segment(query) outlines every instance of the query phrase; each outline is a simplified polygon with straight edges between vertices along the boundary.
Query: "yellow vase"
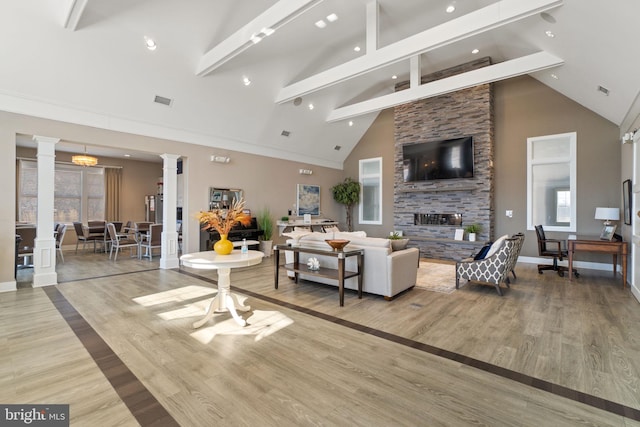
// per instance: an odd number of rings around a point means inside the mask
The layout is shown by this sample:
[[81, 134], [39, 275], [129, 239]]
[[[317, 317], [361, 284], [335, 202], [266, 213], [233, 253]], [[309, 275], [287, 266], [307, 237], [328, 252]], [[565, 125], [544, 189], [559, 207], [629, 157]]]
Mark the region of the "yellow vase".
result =
[[216, 253], [220, 255], [229, 255], [233, 250], [233, 243], [227, 239], [227, 234], [220, 234], [220, 240], [216, 241], [213, 248]]

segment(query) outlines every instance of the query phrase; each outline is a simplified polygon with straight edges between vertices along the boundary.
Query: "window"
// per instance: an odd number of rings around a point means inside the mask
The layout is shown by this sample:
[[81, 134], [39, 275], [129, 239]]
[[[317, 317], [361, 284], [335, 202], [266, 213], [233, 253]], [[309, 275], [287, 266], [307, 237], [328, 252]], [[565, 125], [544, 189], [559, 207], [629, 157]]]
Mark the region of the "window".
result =
[[360, 160], [359, 165], [359, 180], [362, 188], [359, 209], [359, 224], [382, 224], [382, 158], [367, 159]]
[[[54, 186], [54, 222], [69, 223], [76, 221], [85, 222], [89, 220], [104, 220], [105, 197], [104, 168], [85, 168], [77, 166], [56, 163], [55, 167]], [[33, 223], [37, 222], [37, 162], [29, 160], [19, 160], [18, 220]]]
[[572, 232], [576, 232], [576, 132], [570, 133], [527, 138], [527, 227], [531, 230], [537, 225], [543, 225], [546, 230]]

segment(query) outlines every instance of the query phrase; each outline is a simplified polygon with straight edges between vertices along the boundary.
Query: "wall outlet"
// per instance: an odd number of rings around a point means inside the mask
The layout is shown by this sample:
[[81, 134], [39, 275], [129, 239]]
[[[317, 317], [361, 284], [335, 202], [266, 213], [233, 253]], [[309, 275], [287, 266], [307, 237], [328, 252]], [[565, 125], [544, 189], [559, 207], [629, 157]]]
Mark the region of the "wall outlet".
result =
[[506, 217], [512, 218], [513, 216], [513, 210], [506, 210]]

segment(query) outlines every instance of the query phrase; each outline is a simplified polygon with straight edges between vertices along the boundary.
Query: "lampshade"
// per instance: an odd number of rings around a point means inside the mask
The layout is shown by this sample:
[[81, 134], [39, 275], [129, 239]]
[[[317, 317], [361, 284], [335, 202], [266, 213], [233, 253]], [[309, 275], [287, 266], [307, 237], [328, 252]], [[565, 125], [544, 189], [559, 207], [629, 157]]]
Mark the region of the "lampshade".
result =
[[93, 166], [97, 165], [98, 161], [99, 160], [95, 157], [87, 155], [86, 145], [85, 147], [85, 153], [81, 155], [76, 155], [72, 156], [72, 163], [82, 166]]
[[619, 208], [601, 207], [597, 207], [595, 213], [595, 219], [604, 220], [608, 222], [612, 220], [616, 221], [620, 219], [620, 212]]

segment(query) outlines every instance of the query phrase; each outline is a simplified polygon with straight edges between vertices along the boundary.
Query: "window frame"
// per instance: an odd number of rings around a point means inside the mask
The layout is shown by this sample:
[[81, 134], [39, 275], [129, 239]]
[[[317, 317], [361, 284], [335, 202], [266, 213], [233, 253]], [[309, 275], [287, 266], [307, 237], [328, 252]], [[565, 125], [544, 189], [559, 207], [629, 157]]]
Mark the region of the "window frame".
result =
[[[527, 138], [527, 230], [534, 230], [537, 224], [534, 224], [534, 190], [535, 184], [533, 170], [535, 166], [546, 165], [568, 165], [569, 169], [570, 213], [570, 220], [568, 225], [552, 225], [541, 222], [546, 231], [571, 232], [576, 232], [577, 223], [577, 132], [566, 133], [533, 137]], [[538, 142], [546, 142], [553, 139], [558, 140], [564, 140], [569, 146], [569, 156], [546, 157], [541, 159], [533, 159], [534, 145]], [[557, 212], [557, 201], [554, 196], [554, 211]], [[560, 187], [550, 188], [555, 192]], [[566, 191], [567, 186], [563, 184], [562, 189]]]
[[[64, 199], [79, 199], [79, 218], [68, 221], [59, 220], [54, 214], [54, 222], [63, 222], [69, 224], [75, 221], [86, 223], [89, 220], [104, 220], [106, 199], [104, 168], [88, 168], [70, 164], [63, 162], [55, 162], [55, 174], [61, 171], [80, 172], [80, 193], [79, 197], [71, 197], [66, 194], [59, 196]], [[18, 198], [16, 208], [18, 221], [25, 221], [34, 222], [37, 217], [37, 200], [38, 196], [37, 183], [37, 160], [27, 159], [19, 159], [18, 165], [19, 181], [20, 184], [17, 193]], [[36, 171], [35, 178], [36, 187], [35, 200], [36, 201], [33, 214], [34, 221], [29, 220], [22, 208], [22, 198], [27, 197], [34, 200], [34, 195], [30, 193], [24, 194], [22, 190], [22, 170], [26, 168]], [[98, 197], [91, 193], [90, 195], [88, 174], [102, 175], [102, 194]], [[103, 206], [101, 218], [89, 218], [89, 199], [94, 200], [100, 200]], [[56, 206], [56, 201], [58, 197], [54, 192], [54, 206]]]
[[[381, 157], [375, 157], [377, 158], [361, 159], [359, 161], [359, 181], [361, 186], [361, 190], [359, 206], [359, 214], [358, 218], [359, 224], [366, 225], [382, 225], [383, 221], [382, 202], [382, 195], [383, 175], [382, 164], [383, 158]], [[377, 208], [377, 218], [370, 220], [364, 220], [365, 206], [367, 202], [365, 188], [365, 180], [377, 180], [377, 186], [378, 190], [376, 194], [378, 200], [373, 202], [375, 210]], [[364, 166], [369, 163], [378, 163], [378, 173], [364, 173]]]

